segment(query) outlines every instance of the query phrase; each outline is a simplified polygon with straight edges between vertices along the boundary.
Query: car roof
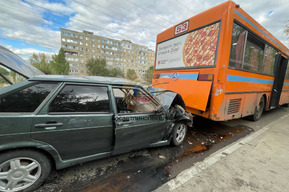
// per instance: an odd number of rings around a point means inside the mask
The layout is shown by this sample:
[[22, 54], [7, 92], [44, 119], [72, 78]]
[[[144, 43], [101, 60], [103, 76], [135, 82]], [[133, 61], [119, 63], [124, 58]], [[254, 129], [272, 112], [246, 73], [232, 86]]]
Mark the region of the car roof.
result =
[[32, 77], [36, 75], [42, 75], [45, 73], [43, 73], [39, 70], [33, 66], [28, 63], [20, 57], [15, 54], [2, 46], [0, 46], [0, 64], [1, 64], [10, 69], [28, 78]]
[[40, 76], [35, 76], [29, 79], [29, 81], [48, 81], [67, 82], [71, 82], [82, 83], [80, 82], [87, 83], [107, 84], [116, 85], [134, 85], [143, 86], [139, 83], [138, 83], [122, 78], [109, 77], [95, 76], [78, 76], [58, 75], [38, 75]]

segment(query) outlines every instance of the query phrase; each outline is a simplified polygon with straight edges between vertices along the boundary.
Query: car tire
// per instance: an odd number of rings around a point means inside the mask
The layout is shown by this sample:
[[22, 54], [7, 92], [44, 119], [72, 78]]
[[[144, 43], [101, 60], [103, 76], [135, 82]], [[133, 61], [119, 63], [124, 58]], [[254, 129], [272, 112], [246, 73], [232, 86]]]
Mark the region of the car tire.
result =
[[36, 151], [30, 150], [18, 150], [14, 151], [11, 151], [0, 154], [0, 192], [16, 191], [27, 192], [33, 191], [42, 185], [49, 175], [51, 170], [51, 163], [49, 159], [44, 155]]
[[261, 117], [264, 110], [265, 104], [265, 100], [263, 96], [262, 96], [260, 100], [258, 105], [256, 106], [255, 107], [254, 114], [250, 116], [249, 115], [249, 120], [256, 121], [258, 121]]
[[172, 131], [172, 137], [171, 144], [174, 146], [178, 146], [182, 144], [186, 136], [187, 130], [187, 124], [184, 122], [179, 122], [175, 124]]

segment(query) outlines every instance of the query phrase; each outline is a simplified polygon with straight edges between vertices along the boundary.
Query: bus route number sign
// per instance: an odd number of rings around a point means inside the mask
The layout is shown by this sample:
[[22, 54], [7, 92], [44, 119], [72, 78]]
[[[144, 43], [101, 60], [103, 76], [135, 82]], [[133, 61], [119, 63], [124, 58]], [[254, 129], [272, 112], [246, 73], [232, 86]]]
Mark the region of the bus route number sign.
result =
[[187, 31], [189, 27], [189, 21], [187, 21], [185, 22], [180, 24], [175, 27], [175, 35], [176, 35], [183, 32]]

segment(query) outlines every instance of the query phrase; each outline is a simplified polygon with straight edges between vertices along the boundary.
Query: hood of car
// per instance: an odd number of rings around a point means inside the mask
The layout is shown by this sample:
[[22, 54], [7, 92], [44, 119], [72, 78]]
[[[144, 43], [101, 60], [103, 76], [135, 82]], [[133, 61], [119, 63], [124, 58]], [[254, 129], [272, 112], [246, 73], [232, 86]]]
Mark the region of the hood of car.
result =
[[30, 78], [37, 75], [43, 75], [45, 74], [33, 66], [28, 63], [20, 57], [9, 50], [1, 46], [0, 47], [0, 64], [26, 77], [26, 78]]
[[162, 89], [155, 87], [150, 87], [148, 91], [149, 91], [151, 95], [157, 99], [159, 101], [163, 108], [168, 109], [170, 108], [174, 100], [178, 94], [174, 92]]

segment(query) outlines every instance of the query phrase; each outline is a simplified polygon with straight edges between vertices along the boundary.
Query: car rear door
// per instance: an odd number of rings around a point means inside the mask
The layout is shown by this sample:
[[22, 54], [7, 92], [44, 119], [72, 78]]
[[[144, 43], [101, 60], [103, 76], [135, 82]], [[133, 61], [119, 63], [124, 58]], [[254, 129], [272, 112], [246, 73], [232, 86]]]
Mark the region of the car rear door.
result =
[[69, 84], [67, 83], [62, 86], [47, 102], [38, 114], [33, 119], [31, 131], [31, 137], [35, 140], [42, 141], [54, 147], [58, 152], [63, 160], [72, 159], [97, 154], [103, 155], [107, 154], [109, 155], [112, 149], [113, 139], [113, 124], [112, 120], [113, 114], [111, 111], [111, 105], [108, 93], [108, 89], [106, 86], [102, 86], [87, 84]]
[[162, 141], [166, 134], [168, 126], [171, 122], [166, 120], [165, 112], [160, 112], [161, 106], [149, 95], [142, 89], [137, 87], [114, 87], [113, 90], [115, 98], [116, 103], [117, 113], [115, 117], [115, 147], [114, 152], [115, 154], [133, 150], [149, 146], [149, 144], [156, 143], [154, 142]]

